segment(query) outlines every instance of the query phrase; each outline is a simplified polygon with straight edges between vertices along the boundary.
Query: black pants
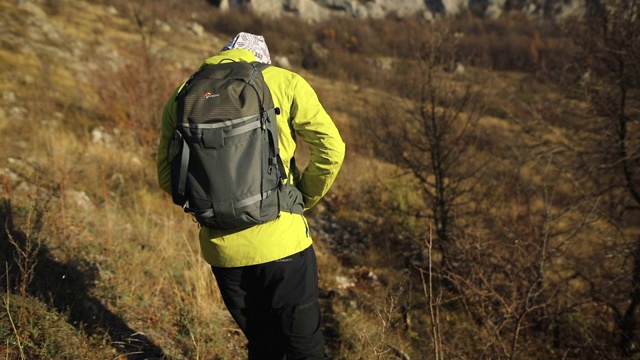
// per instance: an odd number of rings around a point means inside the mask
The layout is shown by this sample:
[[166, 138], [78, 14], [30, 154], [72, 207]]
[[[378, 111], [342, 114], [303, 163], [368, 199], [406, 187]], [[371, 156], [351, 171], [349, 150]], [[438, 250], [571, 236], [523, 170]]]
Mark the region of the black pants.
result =
[[321, 318], [318, 300], [318, 277], [315, 253], [312, 246], [303, 251], [285, 258], [268, 263], [243, 267], [228, 268], [212, 267], [223, 299], [228, 310], [248, 339], [249, 359], [275, 359], [279, 360], [316, 359], [326, 359], [321, 328]]

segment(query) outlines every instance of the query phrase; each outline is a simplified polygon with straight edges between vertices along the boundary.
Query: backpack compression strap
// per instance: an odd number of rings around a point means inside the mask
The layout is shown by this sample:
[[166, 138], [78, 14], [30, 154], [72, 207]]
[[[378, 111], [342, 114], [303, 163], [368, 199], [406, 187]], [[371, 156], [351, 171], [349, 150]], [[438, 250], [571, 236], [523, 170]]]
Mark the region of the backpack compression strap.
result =
[[188, 168], [189, 161], [190, 151], [189, 147], [184, 139], [182, 139], [181, 163], [180, 168], [180, 175], [178, 185], [178, 192], [181, 196], [185, 194], [186, 183]]

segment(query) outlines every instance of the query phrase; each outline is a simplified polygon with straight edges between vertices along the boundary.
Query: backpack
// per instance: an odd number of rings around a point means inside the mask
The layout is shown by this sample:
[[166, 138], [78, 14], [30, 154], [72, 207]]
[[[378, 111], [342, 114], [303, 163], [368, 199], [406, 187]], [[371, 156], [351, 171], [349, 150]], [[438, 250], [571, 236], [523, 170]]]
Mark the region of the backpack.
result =
[[232, 61], [207, 66], [194, 73], [185, 84], [176, 97], [177, 107], [177, 124], [169, 145], [169, 155], [171, 171], [172, 200], [187, 213], [192, 214], [200, 225], [216, 229], [229, 230], [240, 230], [275, 219], [281, 210], [301, 214], [304, 208], [302, 195], [296, 187], [284, 182], [287, 178], [278, 147], [278, 130], [276, 118], [281, 109], [274, 107], [270, 91], [262, 76], [262, 69], [269, 65], [256, 62], [236, 62]]

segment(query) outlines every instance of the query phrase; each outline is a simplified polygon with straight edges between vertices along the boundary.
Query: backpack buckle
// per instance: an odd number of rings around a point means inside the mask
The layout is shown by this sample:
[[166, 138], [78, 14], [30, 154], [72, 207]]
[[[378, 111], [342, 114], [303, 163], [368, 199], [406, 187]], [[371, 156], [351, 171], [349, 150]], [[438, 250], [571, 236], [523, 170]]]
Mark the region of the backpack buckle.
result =
[[272, 174], [275, 169], [276, 172], [278, 168], [277, 164], [277, 158], [275, 157], [270, 157], [268, 161], [268, 174]]

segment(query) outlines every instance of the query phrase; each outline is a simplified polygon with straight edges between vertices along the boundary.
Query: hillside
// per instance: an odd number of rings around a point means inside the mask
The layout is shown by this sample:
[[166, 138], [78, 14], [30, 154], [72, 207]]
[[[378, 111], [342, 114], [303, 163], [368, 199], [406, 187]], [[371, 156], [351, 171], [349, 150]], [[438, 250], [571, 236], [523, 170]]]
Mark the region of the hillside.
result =
[[[307, 214], [317, 251], [327, 347], [335, 359], [546, 359], [550, 358], [617, 359], [635, 355], [638, 296], [640, 177], [640, 103], [637, 60], [640, 37], [636, 3], [612, 9], [606, 41], [599, 42], [598, 28], [530, 22], [517, 14], [494, 21], [463, 17], [439, 23], [423, 23], [415, 19], [381, 19], [363, 22], [340, 19], [317, 24], [262, 22], [241, 11], [224, 12], [203, 2], [155, 1], [0, 1], [0, 177], [0, 244], [5, 288], [0, 323], [0, 357], [12, 359], [245, 359], [245, 340], [225, 310], [209, 268], [199, 254], [196, 225], [156, 186], [155, 155], [162, 106], [174, 87], [240, 30], [264, 33], [276, 61], [302, 74], [313, 86], [342, 133], [348, 150], [346, 162], [330, 195]], [[307, 154], [302, 146], [296, 157], [303, 168]]]
[[[131, 120], [131, 112], [154, 112], [147, 115], [159, 124], [162, 102], [180, 81], [235, 34], [197, 34], [188, 21], [177, 20], [158, 28], [153, 36], [136, 26], [134, 17], [107, 6], [88, 2], [24, 2], [2, 1], [2, 46], [0, 53], [2, 68], [0, 120], [4, 143], [0, 152], [3, 187], [2, 223], [7, 225], [1, 237], [5, 254], [13, 254], [15, 245], [26, 250], [23, 257], [4, 258], [6, 290], [15, 289], [17, 294], [3, 296], [7, 310], [2, 314], [2, 338], [11, 339], [11, 346], [0, 346], [0, 352], [4, 358], [81, 358], [110, 359], [120, 355], [129, 358], [238, 358], [245, 343], [222, 305], [210, 272], [200, 257], [195, 225], [160, 192], [155, 181], [154, 146], [157, 126], [142, 124], [135, 130], [122, 123]], [[320, 260], [331, 274], [324, 278], [323, 292], [330, 293], [340, 278], [334, 270], [340, 266], [327, 245], [319, 245]], [[148, 60], [164, 63], [153, 84], [134, 83]], [[350, 84], [334, 86], [330, 80], [304, 73], [323, 95]], [[335, 121], [344, 128], [350, 116], [335, 110]], [[147, 92], [149, 86], [154, 86], [154, 93]], [[125, 109], [139, 104], [140, 109]], [[336, 97], [333, 102], [345, 101]]]
[[233, 7], [246, 6], [253, 12], [262, 16], [273, 16], [292, 15], [310, 21], [322, 21], [332, 17], [343, 16], [365, 19], [390, 17], [407, 18], [418, 16], [431, 21], [439, 18], [458, 15], [467, 12], [479, 17], [497, 18], [511, 11], [520, 11], [533, 18], [547, 18], [562, 19], [584, 12], [586, 8], [599, 6], [600, 1], [584, 1], [578, 0], [558, 1], [550, 0], [540, 1], [528, 0], [514, 1], [500, 0], [496, 1], [480, 0], [371, 0], [367, 1], [353, 0], [323, 0], [319, 1], [309, 0], [287, 1], [259, 0], [248, 1], [244, 0], [211, 0], [210, 3], [218, 5], [222, 9]]

